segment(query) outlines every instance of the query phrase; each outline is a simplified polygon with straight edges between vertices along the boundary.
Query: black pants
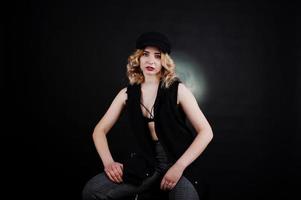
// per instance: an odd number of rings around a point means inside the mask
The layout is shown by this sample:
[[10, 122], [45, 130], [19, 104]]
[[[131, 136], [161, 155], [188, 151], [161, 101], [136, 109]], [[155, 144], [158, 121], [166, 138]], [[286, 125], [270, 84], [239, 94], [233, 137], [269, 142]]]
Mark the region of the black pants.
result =
[[[97, 175], [88, 181], [85, 186], [83, 190], [83, 200], [92, 200], [99, 199], [97, 200], [116, 199], [120, 199], [136, 195], [139, 200], [139, 194], [146, 192], [151, 188], [156, 187], [160, 188], [160, 183], [165, 173], [172, 164], [167, 163], [167, 157], [165, 152], [160, 142], [154, 142], [156, 152], [157, 166], [155, 171], [153, 175], [145, 179], [140, 186], [136, 186], [131, 184], [121, 183], [114, 183], [106, 176], [104, 172]], [[197, 192], [191, 182], [186, 178], [182, 176], [176, 185], [172, 190], [168, 191], [169, 200], [199, 200]]]

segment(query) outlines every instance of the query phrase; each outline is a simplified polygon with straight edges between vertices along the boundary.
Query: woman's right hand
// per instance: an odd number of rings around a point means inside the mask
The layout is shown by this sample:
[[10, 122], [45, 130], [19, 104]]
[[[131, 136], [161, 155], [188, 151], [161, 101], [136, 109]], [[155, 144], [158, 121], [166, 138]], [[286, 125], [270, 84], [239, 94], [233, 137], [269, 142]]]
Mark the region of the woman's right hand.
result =
[[124, 180], [122, 180], [123, 172], [123, 164], [116, 162], [112, 161], [114, 162], [109, 163], [108, 165], [104, 166], [104, 170], [106, 174], [109, 178], [112, 181], [116, 183], [120, 183]]

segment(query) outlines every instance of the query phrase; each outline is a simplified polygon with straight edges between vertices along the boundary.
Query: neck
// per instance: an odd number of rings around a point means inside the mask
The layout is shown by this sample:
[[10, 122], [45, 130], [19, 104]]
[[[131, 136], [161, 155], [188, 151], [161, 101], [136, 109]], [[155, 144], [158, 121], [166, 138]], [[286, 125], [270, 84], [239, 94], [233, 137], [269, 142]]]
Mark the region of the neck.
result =
[[160, 80], [157, 76], [145, 76], [144, 79], [144, 84], [149, 85], [150, 85], [157, 84], [155, 85], [159, 84]]

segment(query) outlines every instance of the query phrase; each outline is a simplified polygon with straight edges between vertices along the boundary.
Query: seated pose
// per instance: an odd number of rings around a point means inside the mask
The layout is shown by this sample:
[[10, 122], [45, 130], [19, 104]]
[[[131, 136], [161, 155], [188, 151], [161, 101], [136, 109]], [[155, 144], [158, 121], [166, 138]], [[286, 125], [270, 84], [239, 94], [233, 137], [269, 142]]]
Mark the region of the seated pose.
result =
[[[127, 74], [129, 81], [128, 85], [117, 94], [106, 113], [94, 128], [93, 137], [94, 144], [104, 166], [104, 171], [90, 179], [86, 184], [82, 192], [83, 200], [102, 199], [123, 199], [134, 196], [138, 197], [152, 188], [157, 188], [171, 200], [201, 200], [205, 191], [204, 186], [204, 181], [201, 175], [200, 156], [213, 137], [212, 129], [200, 108], [192, 92], [180, 81], [175, 72], [175, 65], [170, 56], [171, 48], [169, 40], [164, 34], [157, 32], [145, 32], [140, 35], [136, 42], [136, 51], [128, 57]], [[125, 110], [134, 140], [134, 144], [128, 154], [128, 158], [122, 163], [114, 161], [109, 149], [106, 135], [118, 119], [123, 110]], [[185, 122], [187, 118], [194, 128], [189, 128]]]

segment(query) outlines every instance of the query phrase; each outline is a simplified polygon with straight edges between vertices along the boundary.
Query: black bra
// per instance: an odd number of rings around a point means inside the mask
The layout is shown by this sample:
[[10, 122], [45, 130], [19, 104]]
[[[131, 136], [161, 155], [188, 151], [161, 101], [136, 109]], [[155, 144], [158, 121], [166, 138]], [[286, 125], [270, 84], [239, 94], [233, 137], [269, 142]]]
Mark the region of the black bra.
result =
[[147, 106], [144, 106], [140, 101], [140, 103], [150, 115], [150, 118], [147, 117], [143, 115], [143, 118], [148, 122], [146, 123], [153, 122], [154, 121], [154, 117], [151, 112], [153, 110], [154, 106], [152, 108], [150, 112], [146, 107]]
[[145, 116], [142, 117], [146, 120], [147, 123], [155, 121], [154, 120], [154, 118], [149, 118]]

